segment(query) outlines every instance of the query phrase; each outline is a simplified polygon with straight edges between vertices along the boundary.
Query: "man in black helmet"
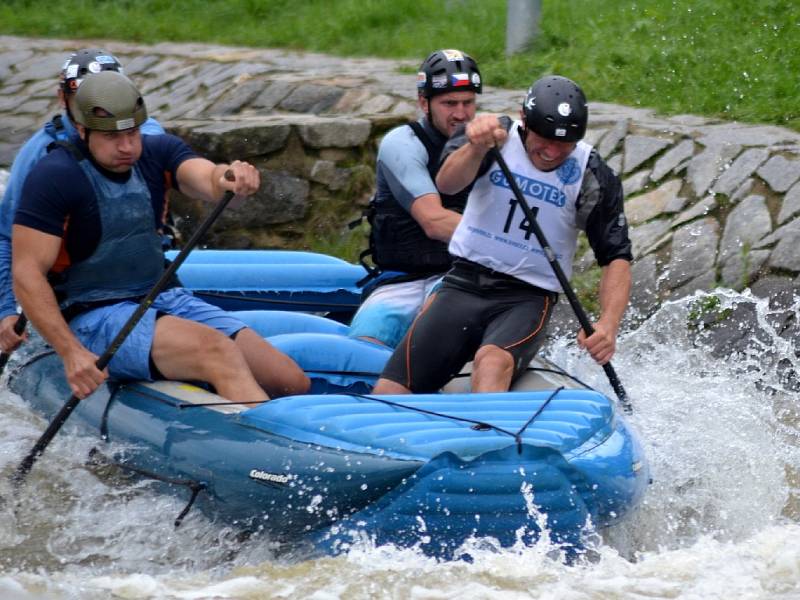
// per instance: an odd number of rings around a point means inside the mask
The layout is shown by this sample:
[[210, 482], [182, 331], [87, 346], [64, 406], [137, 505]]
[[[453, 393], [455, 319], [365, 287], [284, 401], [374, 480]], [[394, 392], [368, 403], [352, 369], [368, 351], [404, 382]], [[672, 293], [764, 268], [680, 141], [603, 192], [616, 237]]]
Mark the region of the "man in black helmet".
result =
[[[12, 290], [11, 275], [11, 239], [13, 219], [20, 200], [23, 184], [34, 165], [46, 155], [49, 146], [59, 140], [78, 140], [78, 135], [74, 126], [68, 103], [84, 79], [93, 74], [108, 70], [123, 72], [123, 67], [116, 57], [103, 49], [89, 48], [72, 53], [65, 61], [60, 71], [58, 89], [58, 99], [63, 112], [55, 116], [43, 127], [27, 140], [15, 157], [0, 207], [0, 351], [9, 352], [16, 348], [25, 337], [16, 334], [13, 329], [17, 319], [17, 302]], [[163, 134], [164, 130], [159, 123], [152, 118], [148, 118], [139, 128], [143, 135]]]
[[210, 382], [221, 396], [234, 401], [260, 401], [272, 396], [307, 392], [310, 382], [296, 364], [228, 313], [198, 299], [175, 283], [158, 295], [111, 360], [106, 373], [95, 367], [97, 357], [106, 349], [162, 275], [165, 257], [157, 230], [166, 191], [164, 172], [174, 187], [192, 198], [214, 202], [230, 189], [240, 197], [252, 195], [260, 186], [260, 172], [250, 163], [215, 164], [194, 154], [180, 139], [172, 135], [142, 136], [139, 127], [148, 119], [143, 97], [128, 78], [111, 70], [87, 77], [69, 103], [80, 139], [73, 143], [63, 142], [37, 164], [26, 181], [13, 226], [13, 275], [15, 292], [29, 320], [62, 358], [68, 383], [80, 399], [92, 392], [109, 375], [122, 380], [180, 379]]
[[350, 335], [369, 339], [391, 347], [396, 346], [421, 308], [428, 294], [452, 262], [446, 247], [458, 223], [466, 201], [467, 191], [449, 196], [439, 194], [434, 182], [444, 144], [457, 127], [471, 120], [475, 114], [475, 95], [482, 92], [481, 77], [475, 62], [471, 57], [457, 50], [439, 50], [431, 54], [421, 65], [417, 80], [418, 105], [424, 116], [418, 121], [393, 129], [382, 139], [377, 158], [377, 190], [370, 208], [371, 228], [369, 253], [377, 267], [375, 288], [360, 307], [351, 324]]
[[527, 93], [519, 122], [492, 115], [479, 115], [448, 143], [436, 182], [443, 193], [454, 193], [473, 183], [464, 215], [449, 244], [455, 260], [441, 287], [391, 357], [374, 391], [378, 393], [435, 392], [473, 358], [472, 392], [504, 392], [529, 363], [540, 346], [560, 285], [503, 173], [488, 151], [496, 145], [500, 150], [567, 277], [571, 274], [578, 230], [584, 230], [602, 271], [599, 291], [601, 312], [589, 339], [581, 332], [577, 339], [600, 365], [607, 363], [614, 354], [617, 332], [629, 298], [631, 249], [624, 213], [621, 182], [590, 145], [582, 141], [588, 121], [587, 101], [581, 89], [568, 78], [553, 76], [537, 80]]

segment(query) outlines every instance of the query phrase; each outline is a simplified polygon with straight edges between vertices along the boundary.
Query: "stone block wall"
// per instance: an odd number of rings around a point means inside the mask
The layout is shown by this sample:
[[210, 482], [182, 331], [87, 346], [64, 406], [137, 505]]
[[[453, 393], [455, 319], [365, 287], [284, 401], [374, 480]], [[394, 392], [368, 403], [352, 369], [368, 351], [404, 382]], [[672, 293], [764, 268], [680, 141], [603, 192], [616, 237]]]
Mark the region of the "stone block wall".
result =
[[765, 293], [776, 287], [796, 287], [800, 263], [797, 234], [800, 229], [800, 134], [778, 127], [716, 122], [695, 117], [655, 118], [651, 115], [617, 115], [602, 122], [594, 121], [589, 138], [622, 178], [635, 258], [633, 304], [646, 315], [662, 301], [721, 286], [742, 290], [751, 285]]
[[[0, 36], [0, 169], [7, 168], [20, 144], [55, 111], [55, 77], [68, 52], [78, 47], [99, 46], [117, 54], [144, 93], [150, 112], [170, 130], [184, 137], [195, 149], [215, 160], [247, 159], [261, 168], [266, 183], [259, 195], [237, 208], [230, 208], [216, 226], [208, 243], [220, 247], [250, 248], [271, 247], [301, 248], [320, 238], [345, 235], [347, 222], [357, 216], [372, 191], [375, 154], [380, 138], [390, 128], [415, 117], [415, 61], [348, 59], [294, 52], [188, 44], [131, 45], [115, 42], [24, 39]], [[663, 118], [646, 109], [591, 102], [588, 140], [622, 177], [635, 256], [633, 297], [634, 315], [647, 316], [663, 301], [720, 285], [740, 289], [749, 286], [764, 295], [797, 288], [800, 260], [800, 134], [784, 128], [728, 122], [689, 115]], [[524, 91], [487, 87], [479, 100], [480, 110], [517, 116]], [[208, 209], [178, 196], [171, 205], [187, 233]], [[576, 279], [596, 280], [591, 252], [577, 257]]]
[[[348, 232], [347, 223], [356, 218], [367, 204], [374, 186], [374, 158], [379, 140], [387, 128], [406, 120], [401, 118], [376, 121], [358, 117], [329, 117], [310, 115], [224, 118], [204, 121], [177, 120], [168, 124], [170, 131], [180, 136], [201, 154], [215, 161], [246, 160], [258, 166], [264, 182], [259, 193], [238, 206], [226, 209], [206, 242], [216, 247], [239, 248], [295, 248], [312, 246], [315, 238], [324, 237], [332, 241]], [[207, 206], [176, 194], [172, 200], [173, 213], [178, 217], [180, 230], [187, 235], [209, 210]]]

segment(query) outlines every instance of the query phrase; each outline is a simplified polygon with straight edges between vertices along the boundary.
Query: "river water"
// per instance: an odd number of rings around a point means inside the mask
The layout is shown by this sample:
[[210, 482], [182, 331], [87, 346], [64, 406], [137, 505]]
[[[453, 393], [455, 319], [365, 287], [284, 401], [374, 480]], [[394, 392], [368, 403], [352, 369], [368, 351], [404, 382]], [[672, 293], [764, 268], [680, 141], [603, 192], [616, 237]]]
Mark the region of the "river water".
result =
[[[438, 563], [412, 551], [373, 546], [367, 541], [344, 557], [307, 560], [275, 555], [264, 538], [241, 539], [238, 531], [193, 511], [179, 529], [171, 525], [183, 502], [155, 490], [150, 484], [91, 471], [84, 460], [96, 440], [60, 433], [32, 472], [17, 499], [0, 506], [0, 599], [211, 599], [312, 598], [317, 600], [372, 598], [414, 599], [533, 598], [569, 600], [612, 599], [751, 599], [800, 598], [800, 439], [797, 396], [781, 388], [769, 350], [797, 364], [794, 354], [779, 338], [732, 358], [716, 359], [686, 329], [691, 300], [668, 304], [640, 327], [623, 335], [614, 365], [636, 406], [632, 421], [641, 434], [650, 462], [653, 481], [642, 507], [632, 518], [597, 537], [585, 560], [568, 566], [546, 538], [535, 546], [499, 550], [479, 539], [469, 548], [475, 562]], [[2, 385], [0, 393], [0, 496], [13, 497], [5, 478], [42, 432], [46, 424]], [[555, 341], [547, 351], [550, 358], [610, 394], [603, 372], [577, 350], [569, 337]], [[752, 301], [731, 292], [725, 302]], [[758, 303], [758, 314], [767, 316], [767, 302]]]

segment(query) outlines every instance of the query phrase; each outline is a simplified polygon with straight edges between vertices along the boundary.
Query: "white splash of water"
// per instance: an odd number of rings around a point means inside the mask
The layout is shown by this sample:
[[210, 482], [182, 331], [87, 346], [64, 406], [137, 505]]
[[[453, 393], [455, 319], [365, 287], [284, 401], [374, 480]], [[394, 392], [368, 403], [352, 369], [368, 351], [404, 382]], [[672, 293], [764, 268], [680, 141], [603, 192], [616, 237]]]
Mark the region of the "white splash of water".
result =
[[[793, 347], [776, 334], [774, 310], [745, 294], [722, 294], [722, 309], [755, 302], [759, 336], [748, 348], [733, 357], [718, 358], [687, 328], [692, 300], [666, 304], [654, 317], [622, 339], [613, 365], [634, 402], [635, 413], [629, 419], [639, 432], [649, 458], [653, 480], [641, 509], [630, 519], [604, 533], [587, 554], [571, 565], [544, 535], [537, 544], [501, 548], [490, 540], [469, 540], [462, 549], [472, 562], [439, 563], [416, 550], [376, 546], [368, 539], [356, 540], [347, 556], [301, 561], [278, 561], [264, 539], [239, 540], [234, 532], [193, 513], [178, 531], [170, 523], [183, 504], [146, 484], [98, 478], [82, 465], [92, 442], [84, 438], [59, 435], [31, 477], [36, 496], [19, 508], [0, 508], [0, 598], [77, 598], [91, 600], [110, 597], [179, 599], [196, 598], [413, 598], [417, 599], [532, 598], [578, 600], [643, 598], [736, 599], [800, 599], [800, 513], [796, 469], [800, 462], [797, 402], [777, 368], [779, 363], [799, 366]], [[44, 427], [17, 398], [0, 391], [0, 469], [7, 473]], [[548, 356], [597, 388], [613, 394], [602, 371], [568, 337], [554, 342]]]

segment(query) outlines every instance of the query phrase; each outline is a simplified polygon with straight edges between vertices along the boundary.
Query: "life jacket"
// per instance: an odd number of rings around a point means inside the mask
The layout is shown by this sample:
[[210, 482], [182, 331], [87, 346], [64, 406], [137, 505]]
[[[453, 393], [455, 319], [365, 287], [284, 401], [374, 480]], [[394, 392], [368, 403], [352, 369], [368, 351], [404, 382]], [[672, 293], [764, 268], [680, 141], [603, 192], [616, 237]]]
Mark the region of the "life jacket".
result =
[[[66, 114], [56, 114], [44, 127], [44, 132], [54, 141], [45, 146], [48, 153], [60, 145], [61, 141], [73, 142], [79, 138], [77, 131]], [[180, 233], [177, 228], [173, 212], [165, 210], [165, 217], [160, 228], [163, 251], [176, 248], [180, 239]], [[157, 135], [165, 133], [159, 123], [152, 118], [148, 118], [146, 122], [140, 127], [143, 135]], [[165, 208], [169, 206], [168, 198], [165, 198]]]
[[[358, 284], [363, 285], [370, 280], [388, 271], [397, 272], [397, 276], [385, 279], [382, 283], [410, 280], [445, 272], [450, 268], [452, 260], [447, 243], [429, 238], [411, 214], [392, 197], [385, 197], [378, 201], [374, 195], [362, 218], [366, 217], [371, 227], [368, 249], [361, 253], [360, 261], [370, 274]], [[427, 169], [433, 181], [438, 173], [440, 155], [447, 140], [443, 137], [434, 141], [417, 121], [407, 124], [425, 147], [428, 155]], [[443, 207], [463, 214], [468, 194], [468, 189], [453, 195], [440, 194]], [[368, 265], [364, 259], [369, 256], [375, 266]]]
[[134, 165], [127, 183], [109, 181], [77, 148], [67, 142], [60, 141], [56, 143], [67, 148], [90, 182], [97, 198], [101, 228], [101, 237], [93, 253], [85, 259], [69, 265], [58, 273], [51, 273], [50, 278], [61, 308], [66, 313], [74, 313], [77, 306], [88, 308], [121, 300], [138, 298], [147, 294], [164, 272], [164, 259], [160, 237], [154, 227], [154, 218], [149, 189], [138, 167]]
[[45, 133], [55, 141], [68, 139], [71, 133], [75, 131], [74, 128], [67, 129], [65, 123], [63, 114], [57, 114], [47, 123], [45, 124], [44, 129]]

